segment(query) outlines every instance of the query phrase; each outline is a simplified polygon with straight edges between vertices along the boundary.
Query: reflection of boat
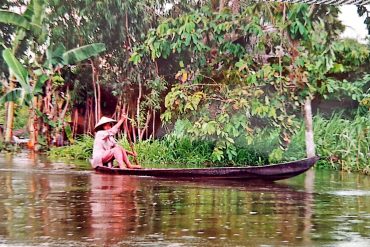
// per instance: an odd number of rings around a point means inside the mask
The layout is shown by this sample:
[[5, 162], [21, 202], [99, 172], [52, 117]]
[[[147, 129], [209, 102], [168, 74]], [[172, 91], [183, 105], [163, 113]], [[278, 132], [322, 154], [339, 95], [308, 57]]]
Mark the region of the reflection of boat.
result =
[[296, 176], [303, 173], [313, 166], [320, 157], [315, 156], [310, 158], [285, 163], [262, 166], [250, 167], [231, 167], [209, 168], [189, 168], [183, 169], [179, 168], [169, 169], [124, 169], [103, 167], [99, 166], [94, 169], [100, 173], [125, 175], [148, 176], [164, 178], [189, 179], [199, 179], [203, 178], [243, 180], [259, 180], [272, 181], [284, 179]]

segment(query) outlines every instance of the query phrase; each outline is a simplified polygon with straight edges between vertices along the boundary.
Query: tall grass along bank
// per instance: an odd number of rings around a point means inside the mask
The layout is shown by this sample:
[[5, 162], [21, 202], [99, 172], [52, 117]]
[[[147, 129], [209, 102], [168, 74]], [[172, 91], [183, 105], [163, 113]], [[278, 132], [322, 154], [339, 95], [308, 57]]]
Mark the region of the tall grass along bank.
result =
[[[256, 134], [252, 144], [238, 147], [236, 156], [231, 160], [223, 160], [219, 162], [214, 162], [211, 156], [214, 146], [212, 142], [192, 140], [188, 138], [177, 139], [170, 135], [158, 140], [151, 140], [145, 141], [135, 144], [135, 150], [138, 154], [138, 159], [144, 167], [187, 167], [232, 166], [241, 166], [260, 165], [269, 163], [269, 155], [276, 149], [278, 140], [277, 132], [265, 130]], [[316, 151], [321, 158], [317, 167], [349, 171], [358, 171], [366, 174], [370, 174], [370, 158], [369, 113], [362, 115], [357, 115], [352, 118], [345, 118], [340, 114], [336, 114], [328, 119], [318, 115], [314, 119], [314, 124]], [[93, 138], [90, 136], [83, 136], [72, 145], [58, 148], [52, 148], [49, 154], [52, 159], [73, 159], [88, 160], [92, 155]], [[293, 136], [291, 144], [288, 150], [283, 153], [279, 159], [273, 159], [277, 162], [300, 159], [305, 157], [305, 148], [304, 129], [303, 124], [299, 131]], [[129, 150], [129, 146], [125, 138], [120, 138], [119, 143]]]
[[[314, 134], [317, 154], [322, 158], [318, 166], [328, 167], [348, 171], [357, 171], [370, 175], [370, 112], [362, 115], [358, 114], [353, 118], [345, 118], [340, 114], [333, 115], [329, 120], [319, 116], [314, 117]], [[305, 151], [304, 136], [304, 128], [302, 127], [298, 133], [293, 137], [292, 144], [285, 154], [286, 159], [293, 159], [304, 156]]]

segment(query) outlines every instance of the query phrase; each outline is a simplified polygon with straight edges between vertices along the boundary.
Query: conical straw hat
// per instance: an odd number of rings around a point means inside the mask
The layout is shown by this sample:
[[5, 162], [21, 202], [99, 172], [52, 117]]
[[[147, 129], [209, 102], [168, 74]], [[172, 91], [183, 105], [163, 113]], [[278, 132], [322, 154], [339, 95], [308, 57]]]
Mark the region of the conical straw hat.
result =
[[117, 122], [117, 121], [111, 118], [105, 117], [103, 116], [95, 126], [94, 129], [96, 131], [98, 127], [99, 127], [107, 123], [116, 122]]

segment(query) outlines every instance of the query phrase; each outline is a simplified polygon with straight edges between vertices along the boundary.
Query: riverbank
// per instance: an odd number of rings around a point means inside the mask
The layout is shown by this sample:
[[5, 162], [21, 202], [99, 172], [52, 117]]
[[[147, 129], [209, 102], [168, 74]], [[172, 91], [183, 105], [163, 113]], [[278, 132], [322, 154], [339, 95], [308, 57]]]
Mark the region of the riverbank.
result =
[[[279, 151], [278, 146], [278, 132], [261, 131], [255, 136], [252, 144], [248, 145], [238, 146], [235, 156], [230, 160], [225, 158], [220, 161], [213, 160], [212, 155], [214, 143], [210, 141], [200, 141], [183, 138], [179, 139], [170, 134], [159, 140], [155, 140], [145, 141], [135, 144], [135, 149], [138, 154], [138, 160], [145, 167], [189, 167], [232, 166], [243, 166], [260, 165], [300, 159], [305, 157], [304, 126], [293, 136], [291, 144], [286, 151]], [[370, 174], [370, 148], [369, 125], [370, 113], [360, 115], [358, 114], [352, 118], [345, 118], [340, 114], [336, 114], [328, 119], [318, 115], [314, 119], [314, 124], [316, 151], [321, 158], [316, 167], [354, 172], [358, 172], [366, 174]], [[87, 160], [92, 156], [93, 138], [90, 136], [83, 136], [72, 145], [51, 149], [48, 156], [53, 159], [68, 159]], [[119, 143], [129, 150], [129, 146], [125, 138], [120, 138]], [[273, 160], [271, 154], [274, 152], [280, 152], [280, 155], [274, 155]]]

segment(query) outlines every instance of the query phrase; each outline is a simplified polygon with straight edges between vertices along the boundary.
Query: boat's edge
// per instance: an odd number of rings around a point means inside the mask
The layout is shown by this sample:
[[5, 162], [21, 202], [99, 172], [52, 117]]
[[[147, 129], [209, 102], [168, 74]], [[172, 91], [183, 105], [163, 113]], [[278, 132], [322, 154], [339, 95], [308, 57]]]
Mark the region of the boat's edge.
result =
[[233, 167], [200, 168], [180, 168], [158, 169], [125, 169], [102, 167], [96, 167], [95, 171], [99, 173], [141, 176], [184, 178], [206, 178], [229, 179], [255, 179], [275, 181], [296, 176], [303, 173], [309, 169], [319, 160], [318, 156], [311, 157], [299, 160], [263, 166]]
[[[255, 168], [265, 168], [274, 167], [282, 165], [286, 165], [298, 163], [302, 163], [302, 162], [314, 160], [313, 164], [314, 163], [316, 163], [320, 158], [319, 156], [316, 156], [312, 157], [299, 160], [283, 162], [284, 163], [280, 163], [265, 165], [258, 166], [254, 166], [226, 167], [217, 167], [197, 168], [147, 168], [137, 169], [143, 171], [147, 170], [166, 171], [170, 171], [195, 170], [209, 170], [216, 169], [214, 170], [225, 169], [234, 169]], [[126, 170], [128, 169], [113, 168], [103, 167], [104, 170], [110, 169], [111, 170]], [[96, 167], [95, 166], [95, 170], [103, 168], [100, 166]]]

